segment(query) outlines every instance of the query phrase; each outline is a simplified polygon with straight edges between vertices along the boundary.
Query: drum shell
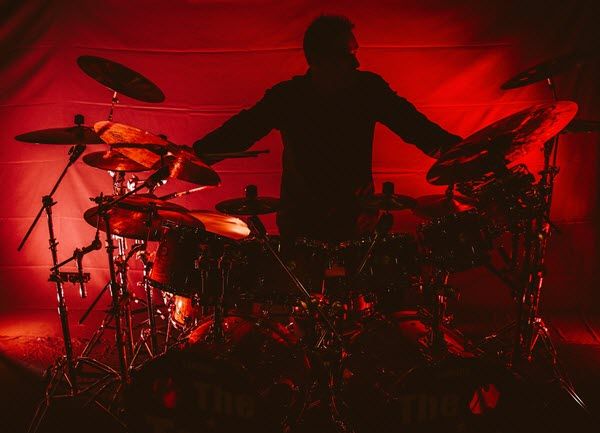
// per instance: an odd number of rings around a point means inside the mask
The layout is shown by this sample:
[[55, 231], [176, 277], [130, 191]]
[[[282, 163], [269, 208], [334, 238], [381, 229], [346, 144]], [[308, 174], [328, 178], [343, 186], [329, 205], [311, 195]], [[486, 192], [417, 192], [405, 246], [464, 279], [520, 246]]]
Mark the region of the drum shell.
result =
[[257, 432], [262, 431], [280, 431], [297, 423], [304, 409], [310, 382], [310, 364], [305, 354], [300, 348], [295, 337], [281, 325], [248, 317], [230, 315], [224, 318], [224, 339], [214, 340], [211, 333], [213, 322], [208, 320], [199, 325], [191, 334], [187, 343], [148, 363], [132, 376], [132, 382], [126, 393], [126, 401], [129, 428], [132, 432], [169, 431], [231, 433], [241, 431]]
[[198, 261], [201, 254], [201, 243], [200, 238], [194, 231], [179, 227], [165, 228], [157, 250], [149, 276], [149, 281], [152, 286], [177, 295], [188, 296], [202, 292], [202, 275], [200, 271]]

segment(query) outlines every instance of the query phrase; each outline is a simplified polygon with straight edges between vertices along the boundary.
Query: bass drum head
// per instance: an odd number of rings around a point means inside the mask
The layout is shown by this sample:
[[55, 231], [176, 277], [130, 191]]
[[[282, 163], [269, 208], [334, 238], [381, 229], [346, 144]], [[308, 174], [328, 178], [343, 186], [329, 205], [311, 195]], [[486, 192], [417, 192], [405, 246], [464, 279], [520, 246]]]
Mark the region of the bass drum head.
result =
[[457, 350], [456, 341], [446, 335], [446, 342], [452, 349], [443, 357], [431, 362], [425, 354], [425, 347], [418, 340], [423, 337], [424, 325], [416, 319], [373, 320], [362, 328], [352, 339], [348, 347], [348, 354], [343, 362], [334, 396], [334, 407], [342, 422], [357, 433], [417, 433], [454, 433], [471, 432], [475, 433], [532, 432], [533, 420], [527, 408], [532, 408], [524, 384], [503, 366], [491, 360], [486, 360]]
[[190, 433], [276, 432], [285, 430], [297, 422], [303, 411], [309, 386], [309, 363], [303, 352], [299, 350], [290, 334], [283, 328], [275, 324], [258, 324], [257, 321], [231, 315], [224, 320], [225, 338], [220, 342], [214, 342], [210, 336], [213, 321], [204, 322], [192, 334], [188, 343], [149, 362], [132, 376], [132, 381], [125, 395], [126, 419], [130, 431], [136, 433], [182, 432]]

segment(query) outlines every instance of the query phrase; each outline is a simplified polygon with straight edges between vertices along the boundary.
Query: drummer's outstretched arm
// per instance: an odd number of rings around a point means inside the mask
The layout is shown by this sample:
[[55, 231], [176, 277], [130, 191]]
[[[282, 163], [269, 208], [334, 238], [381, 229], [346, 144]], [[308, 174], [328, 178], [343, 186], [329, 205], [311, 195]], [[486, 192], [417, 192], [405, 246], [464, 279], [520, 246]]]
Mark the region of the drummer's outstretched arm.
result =
[[374, 74], [373, 78], [375, 90], [375, 97], [374, 104], [377, 120], [381, 122], [407, 142], [415, 145], [427, 155], [438, 158], [439, 154], [452, 145], [462, 141], [460, 137], [445, 130], [437, 124], [433, 122], [415, 108], [413, 104], [401, 97], [380, 77]]
[[[193, 144], [193, 148], [196, 154], [201, 157], [205, 154], [235, 152], [247, 150], [257, 141], [268, 134], [272, 129], [276, 127], [276, 117], [278, 110], [278, 95], [271, 89], [266, 91], [265, 95], [252, 107], [241, 111], [226, 121], [223, 125], [207, 134]], [[211, 159], [210, 164], [217, 162], [219, 160]]]

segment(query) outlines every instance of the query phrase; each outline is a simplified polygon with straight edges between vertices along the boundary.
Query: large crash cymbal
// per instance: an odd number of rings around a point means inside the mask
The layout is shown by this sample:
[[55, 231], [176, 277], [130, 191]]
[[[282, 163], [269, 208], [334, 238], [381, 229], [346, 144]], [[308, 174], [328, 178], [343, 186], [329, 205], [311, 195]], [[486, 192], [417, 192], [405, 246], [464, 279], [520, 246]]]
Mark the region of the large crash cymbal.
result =
[[416, 205], [413, 210], [413, 213], [420, 217], [429, 219], [432, 218], [437, 218], [453, 214], [470, 210], [474, 208], [474, 200], [466, 197], [455, 195], [437, 194], [418, 197], [416, 200]]
[[513, 77], [501, 85], [501, 89], [505, 90], [518, 88], [532, 84], [555, 76], [565, 72], [569, 69], [584, 62], [590, 55], [590, 53], [582, 52], [573, 52], [542, 62], [523, 71]]
[[449, 148], [430, 169], [427, 174], [427, 180], [431, 183], [437, 185], [447, 185], [477, 179], [499, 170], [505, 169], [506, 165], [527, 154], [532, 150], [541, 148], [544, 143], [559, 133], [574, 117], [577, 111], [577, 104], [570, 101], [560, 101], [552, 103], [539, 104], [513, 114], [497, 121], [471, 135], [459, 143]]
[[45, 129], [33, 131], [18, 135], [14, 139], [23, 142], [39, 144], [65, 145], [82, 144], [105, 144], [93, 128], [85, 126], [69, 126], [71, 127]]
[[165, 165], [169, 167], [169, 177], [200, 185], [209, 185], [214, 186], [220, 184], [220, 178], [217, 173], [192, 152], [185, 147], [175, 145], [162, 137], [129, 125], [107, 121], [100, 121], [95, 124], [94, 128], [102, 139], [110, 145], [112, 149], [124, 155], [128, 158], [150, 169], [155, 169]]
[[[155, 241], [160, 240], [164, 222], [168, 221], [194, 228], [204, 229], [201, 221], [188, 213], [186, 208], [173, 203], [167, 202], [150, 195], [135, 195], [126, 198], [108, 211], [113, 234], [128, 238]], [[84, 214], [85, 221], [92, 226], [105, 230], [104, 221], [99, 217], [98, 206], [86, 210]], [[109, 195], [108, 199], [114, 199]]]
[[207, 210], [193, 210], [188, 212], [190, 215], [202, 222], [206, 231], [217, 235], [223, 237], [236, 240], [240, 240], [249, 236], [250, 230], [245, 222], [238, 218], [229, 215], [225, 215]]
[[87, 154], [83, 156], [83, 160], [87, 165], [104, 170], [130, 172], [140, 172], [149, 170], [150, 169], [140, 164], [113, 150], [107, 151], [100, 151]]
[[163, 102], [165, 99], [163, 92], [151, 81], [137, 72], [116, 62], [99, 57], [86, 55], [78, 57], [77, 62], [80, 68], [90, 77], [112, 90], [143, 102], [156, 103]]

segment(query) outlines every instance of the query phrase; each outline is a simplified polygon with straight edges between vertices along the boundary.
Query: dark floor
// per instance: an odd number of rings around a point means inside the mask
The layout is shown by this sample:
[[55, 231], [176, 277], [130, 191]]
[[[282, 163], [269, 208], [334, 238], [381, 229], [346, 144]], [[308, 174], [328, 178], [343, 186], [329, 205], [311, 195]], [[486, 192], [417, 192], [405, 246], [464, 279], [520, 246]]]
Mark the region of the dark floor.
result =
[[[36, 404], [42, 396], [45, 383], [42, 372], [63, 352], [58, 316], [55, 311], [40, 310], [36, 311], [20, 311], [0, 314], [0, 416], [0, 432], [15, 433], [25, 431]], [[578, 314], [556, 315], [547, 321], [565, 367], [582, 398], [586, 402], [593, 417], [597, 417], [600, 411], [600, 317]], [[66, 400], [53, 404], [40, 431], [83, 432], [101, 431], [105, 432], [120, 431], [119, 425], [110, 417], [94, 406], [88, 407], [81, 402]], [[564, 431], [577, 432], [598, 431], [593, 429], [600, 424], [590, 424], [586, 415], [563, 393], [554, 385], [540, 386], [532, 392], [547, 404], [546, 410], [540, 415], [539, 424], [543, 432]], [[78, 353], [102, 319], [102, 313], [94, 313], [85, 325], [74, 325], [81, 312], [71, 312], [72, 331], [75, 348]], [[481, 325], [478, 321], [465, 315], [460, 326], [468, 336], [475, 337], [483, 334], [496, 324]], [[319, 417], [318, 409], [309, 414], [313, 424], [307, 431], [315, 431], [319, 428], [313, 425]], [[106, 345], [103, 350], [109, 353], [110, 349]], [[109, 335], [105, 344], [111, 343]], [[328, 428], [320, 431], [333, 431]]]

